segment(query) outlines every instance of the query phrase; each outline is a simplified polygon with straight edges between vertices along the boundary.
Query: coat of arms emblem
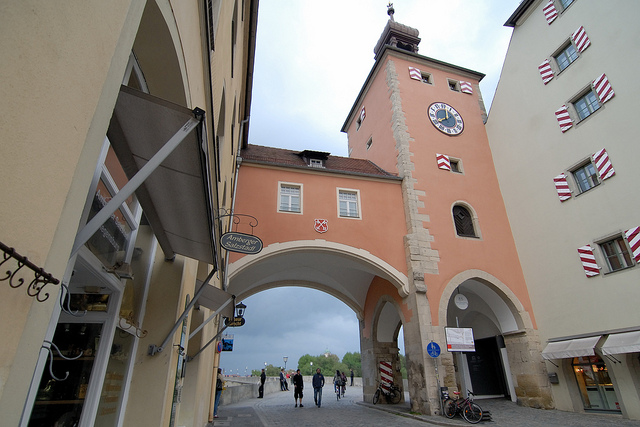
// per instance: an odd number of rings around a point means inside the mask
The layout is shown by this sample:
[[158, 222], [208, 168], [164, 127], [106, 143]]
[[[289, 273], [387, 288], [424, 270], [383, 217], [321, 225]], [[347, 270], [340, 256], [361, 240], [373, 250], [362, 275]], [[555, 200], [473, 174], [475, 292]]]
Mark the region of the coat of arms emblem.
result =
[[328, 230], [328, 220], [326, 219], [315, 219], [314, 224], [314, 228], [317, 232], [322, 233], [327, 232]]

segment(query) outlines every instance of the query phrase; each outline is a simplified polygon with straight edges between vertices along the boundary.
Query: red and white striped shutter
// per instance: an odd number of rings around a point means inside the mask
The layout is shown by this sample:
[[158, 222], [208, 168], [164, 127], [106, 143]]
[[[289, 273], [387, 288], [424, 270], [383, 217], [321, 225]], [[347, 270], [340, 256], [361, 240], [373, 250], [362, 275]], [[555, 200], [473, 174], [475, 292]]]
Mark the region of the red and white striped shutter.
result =
[[421, 81], [422, 79], [421, 71], [418, 69], [414, 67], [408, 67], [410, 78], [413, 79]]
[[381, 380], [381, 384], [382, 388], [388, 391], [390, 389], [390, 385], [393, 381], [393, 374], [391, 362], [381, 361], [379, 367]]
[[615, 94], [605, 74], [604, 73], [593, 81], [593, 85], [596, 92], [599, 98], [601, 103], [604, 103], [613, 98]]
[[436, 156], [438, 168], [445, 170], [451, 171], [451, 166], [449, 156], [441, 154], [436, 153]]
[[549, 25], [557, 18], [558, 14], [552, 0], [549, 0], [547, 4], [543, 7], [543, 12], [547, 21]]
[[572, 38], [579, 52], [581, 53], [585, 50], [590, 46], [590, 41], [585, 31], [583, 26], [581, 26], [572, 34]]
[[596, 262], [592, 247], [590, 245], [586, 245], [577, 249], [586, 275], [587, 277], [591, 277], [595, 276], [599, 274], [599, 268]]
[[364, 105], [361, 110], [360, 117], [361, 122], [365, 119], [366, 115], [365, 108]]
[[460, 81], [460, 84], [461, 92], [469, 94], [473, 94], [473, 90], [470, 82]]
[[631, 249], [633, 257], [636, 263], [640, 263], [640, 226], [628, 230], [624, 233]]
[[566, 175], [563, 173], [554, 178], [554, 182], [558, 196], [561, 202], [568, 200], [572, 196], [567, 182]]
[[555, 114], [561, 130], [563, 133], [572, 127], [572, 121], [569, 115], [568, 110], [566, 105], [564, 105], [554, 113]]
[[553, 79], [554, 75], [552, 68], [551, 70], [550, 62], [547, 58], [538, 68], [543, 82], [545, 85], [550, 81]]
[[597, 170], [601, 180], [607, 179], [616, 174], [609, 159], [608, 154], [604, 148], [594, 154], [593, 155], [593, 159], [596, 165]]

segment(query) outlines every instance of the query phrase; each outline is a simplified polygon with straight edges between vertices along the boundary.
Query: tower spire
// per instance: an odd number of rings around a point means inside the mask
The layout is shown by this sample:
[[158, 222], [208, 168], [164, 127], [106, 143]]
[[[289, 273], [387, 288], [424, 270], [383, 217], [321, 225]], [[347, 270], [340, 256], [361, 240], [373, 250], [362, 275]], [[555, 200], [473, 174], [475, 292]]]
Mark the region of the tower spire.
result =
[[390, 20], [393, 21], [394, 21], [394, 13], [395, 11], [393, 7], [393, 3], [389, 3], [387, 6], [387, 13], [390, 17]]

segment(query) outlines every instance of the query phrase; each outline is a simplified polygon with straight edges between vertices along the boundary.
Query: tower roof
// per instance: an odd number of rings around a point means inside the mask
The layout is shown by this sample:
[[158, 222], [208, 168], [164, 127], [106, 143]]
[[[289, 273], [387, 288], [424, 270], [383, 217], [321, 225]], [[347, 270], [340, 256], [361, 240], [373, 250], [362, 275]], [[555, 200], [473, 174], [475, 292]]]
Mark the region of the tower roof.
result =
[[405, 50], [414, 53], [418, 53], [418, 45], [421, 40], [418, 36], [420, 32], [416, 29], [399, 23], [394, 20], [394, 12], [393, 5], [391, 2], [388, 6], [388, 13], [390, 17], [374, 49], [374, 59], [377, 59], [378, 55], [383, 51], [385, 46], [390, 46]]

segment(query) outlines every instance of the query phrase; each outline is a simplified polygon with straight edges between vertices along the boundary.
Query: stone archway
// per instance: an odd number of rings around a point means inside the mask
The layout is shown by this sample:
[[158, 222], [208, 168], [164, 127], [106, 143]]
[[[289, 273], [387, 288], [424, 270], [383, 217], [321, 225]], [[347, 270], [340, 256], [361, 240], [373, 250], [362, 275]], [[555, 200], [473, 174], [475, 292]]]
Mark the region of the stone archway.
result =
[[[449, 281], [441, 296], [439, 314], [439, 323], [446, 327], [472, 328], [477, 349], [473, 354], [457, 352], [452, 357], [457, 368], [455, 382], [457, 387], [463, 390], [471, 389], [482, 395], [507, 397], [514, 401], [520, 401], [527, 406], [542, 407], [550, 407], [551, 397], [545, 366], [542, 362], [539, 338], [529, 313], [524, 308], [513, 291], [504, 283], [497, 278], [481, 270], [468, 270], [457, 275]], [[458, 307], [454, 301], [457, 294], [463, 294], [468, 302], [467, 308]]]

